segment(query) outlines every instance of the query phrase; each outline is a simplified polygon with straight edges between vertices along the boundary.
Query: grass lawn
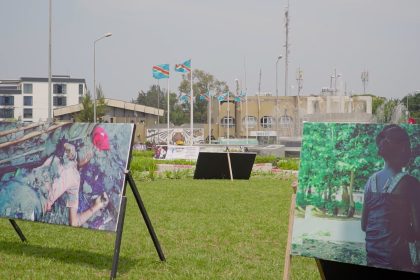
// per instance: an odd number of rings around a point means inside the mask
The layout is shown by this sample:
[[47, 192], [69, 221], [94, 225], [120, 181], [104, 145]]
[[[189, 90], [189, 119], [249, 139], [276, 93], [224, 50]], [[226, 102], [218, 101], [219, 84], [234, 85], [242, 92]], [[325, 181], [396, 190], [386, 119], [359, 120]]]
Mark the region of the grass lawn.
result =
[[[122, 279], [282, 279], [291, 192], [290, 181], [277, 179], [267, 176], [255, 176], [248, 180], [194, 180], [189, 178], [176, 180], [162, 179], [146, 182], [136, 182], [166, 257], [167, 262], [160, 262], [130, 189], [127, 190], [128, 204], [125, 222], [117, 278]], [[109, 278], [112, 261], [115, 234], [65, 227], [17, 221], [29, 241], [26, 245], [22, 243], [7, 220], [0, 218], [0, 279], [105, 279]], [[292, 279], [320, 279], [314, 260], [295, 256], [292, 260]]]

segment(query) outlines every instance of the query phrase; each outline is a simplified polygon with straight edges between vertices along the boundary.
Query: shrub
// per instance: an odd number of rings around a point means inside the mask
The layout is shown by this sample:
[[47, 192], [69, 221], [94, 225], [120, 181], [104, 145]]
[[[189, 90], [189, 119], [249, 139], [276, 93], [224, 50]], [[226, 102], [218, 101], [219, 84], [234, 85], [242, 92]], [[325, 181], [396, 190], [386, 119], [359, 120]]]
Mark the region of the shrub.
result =
[[255, 159], [255, 163], [274, 163], [275, 165], [276, 161], [276, 157], [274, 155], [270, 155], [264, 156], [257, 155]]
[[300, 160], [297, 158], [282, 158], [277, 161], [277, 167], [281, 169], [288, 170], [298, 170], [299, 168]]
[[154, 151], [152, 150], [147, 150], [143, 151], [133, 150], [132, 152], [132, 156], [135, 157], [140, 157], [153, 158], [154, 154]]
[[156, 161], [152, 158], [140, 157], [136, 156], [132, 158], [130, 166], [130, 170], [135, 171], [148, 171], [151, 169], [152, 169], [156, 170], [157, 168]]

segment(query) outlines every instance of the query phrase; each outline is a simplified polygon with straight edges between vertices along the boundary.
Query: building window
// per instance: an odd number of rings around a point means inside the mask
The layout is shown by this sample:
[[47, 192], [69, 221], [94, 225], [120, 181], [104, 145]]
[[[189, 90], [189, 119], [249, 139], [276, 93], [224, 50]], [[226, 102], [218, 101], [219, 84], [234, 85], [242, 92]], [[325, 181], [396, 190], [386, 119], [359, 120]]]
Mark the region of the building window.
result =
[[273, 123], [273, 118], [270, 116], [263, 116], [260, 121], [261, 122], [261, 126], [264, 128], [271, 128]]
[[32, 96], [24, 96], [24, 106], [31, 106], [33, 105], [33, 101]]
[[14, 104], [14, 97], [12, 96], [0, 96], [0, 105], [7, 106], [13, 106]]
[[64, 106], [68, 105], [66, 103], [66, 97], [58, 97], [54, 96], [53, 99], [53, 106]]
[[287, 126], [292, 124], [293, 122], [293, 118], [285, 114], [286, 115], [281, 116], [279, 119], [279, 124], [282, 126]]
[[248, 116], [243, 118], [243, 125], [245, 128], [248, 124], [248, 128], [255, 128], [257, 123], [257, 118], [254, 116]]
[[319, 101], [314, 101], [313, 104], [313, 112], [316, 113], [320, 113], [321, 109], [320, 111], [320, 106]]
[[84, 88], [83, 84], [79, 84], [79, 95], [83, 95], [83, 88]]
[[66, 84], [54, 84], [53, 87], [53, 93], [56, 94], [65, 94], [67, 93], [67, 89]]
[[32, 118], [33, 116], [33, 110], [30, 108], [25, 108], [23, 112], [23, 118]]
[[8, 108], [4, 108], [0, 110], [0, 118], [14, 118], [14, 109]]
[[33, 86], [34, 85], [25, 83], [24, 85], [23, 83], [23, 93], [28, 94], [32, 94], [33, 92]]
[[233, 127], [234, 125], [234, 118], [232, 117], [223, 117], [221, 120], [221, 125], [225, 127], [230, 126], [228, 127]]

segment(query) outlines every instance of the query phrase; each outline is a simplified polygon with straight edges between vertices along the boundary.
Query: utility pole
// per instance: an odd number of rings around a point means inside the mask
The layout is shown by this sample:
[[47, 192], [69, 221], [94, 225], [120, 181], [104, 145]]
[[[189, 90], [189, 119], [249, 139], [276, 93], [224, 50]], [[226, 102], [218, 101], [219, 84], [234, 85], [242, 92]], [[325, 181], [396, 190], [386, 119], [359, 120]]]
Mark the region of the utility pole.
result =
[[363, 71], [361, 75], [361, 79], [363, 84], [363, 94], [366, 94], [366, 89], [369, 79], [369, 75], [367, 70], [366, 70], [364, 71]]
[[53, 121], [52, 110], [52, 94], [51, 90], [52, 84], [51, 55], [52, 47], [51, 39], [51, 35], [52, 31], [51, 32], [52, 26], [52, 2], [53, 1], [49, 0], [49, 34], [48, 55], [48, 123], [50, 123]]
[[300, 97], [301, 91], [303, 87], [303, 72], [299, 66], [296, 76], [296, 78], [298, 86], [298, 90], [296, 110], [297, 114], [296, 112], [297, 117], [295, 119], [295, 135], [298, 136], [300, 135], [301, 126], [300, 113]]
[[303, 72], [300, 67], [299, 67], [297, 71], [296, 78], [298, 86], [298, 96], [300, 96], [301, 91], [303, 87]]
[[246, 113], [245, 112], [246, 118], [245, 116], [246, 123], [245, 121], [246, 127], [246, 142], [248, 145], [248, 136], [249, 132], [248, 125], [249, 120], [248, 113], [248, 100], [247, 95], [248, 95], [247, 91], [246, 80], [246, 59], [244, 56], [244, 80], [245, 98], [245, 103], [246, 109], [245, 107]]
[[258, 126], [260, 123], [260, 101], [261, 85], [262, 70], [260, 67], [259, 79], [258, 90], [257, 99], [258, 105], [258, 109], [257, 114], [258, 112], [257, 128], [258, 130]]
[[289, 47], [288, 37], [289, 33], [289, 2], [288, 4], [285, 11], [285, 27], [286, 33], [285, 52], [285, 96], [287, 96], [288, 88], [288, 65]]

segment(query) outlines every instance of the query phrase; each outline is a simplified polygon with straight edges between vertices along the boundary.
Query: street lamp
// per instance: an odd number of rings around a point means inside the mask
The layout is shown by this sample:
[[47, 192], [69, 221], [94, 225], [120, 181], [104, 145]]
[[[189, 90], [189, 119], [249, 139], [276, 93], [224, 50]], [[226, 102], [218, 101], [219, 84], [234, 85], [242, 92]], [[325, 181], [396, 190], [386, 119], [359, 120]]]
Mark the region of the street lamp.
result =
[[52, 18], [52, 0], [49, 0], [49, 34], [48, 53], [48, 123], [52, 122], [53, 118], [52, 113], [52, 98], [51, 87], [52, 83], [51, 64], [51, 53], [52, 45], [51, 40]]
[[104, 38], [112, 36], [112, 33], [106, 33], [106, 34], [100, 37], [94, 41], [94, 99], [93, 103], [94, 113], [94, 118], [93, 122], [96, 123], [96, 43], [100, 40], [104, 39]]
[[282, 55], [281, 55], [277, 57], [276, 64], [276, 145], [278, 142], [278, 116], [279, 104], [278, 87], [278, 63], [279, 61], [282, 57]]

